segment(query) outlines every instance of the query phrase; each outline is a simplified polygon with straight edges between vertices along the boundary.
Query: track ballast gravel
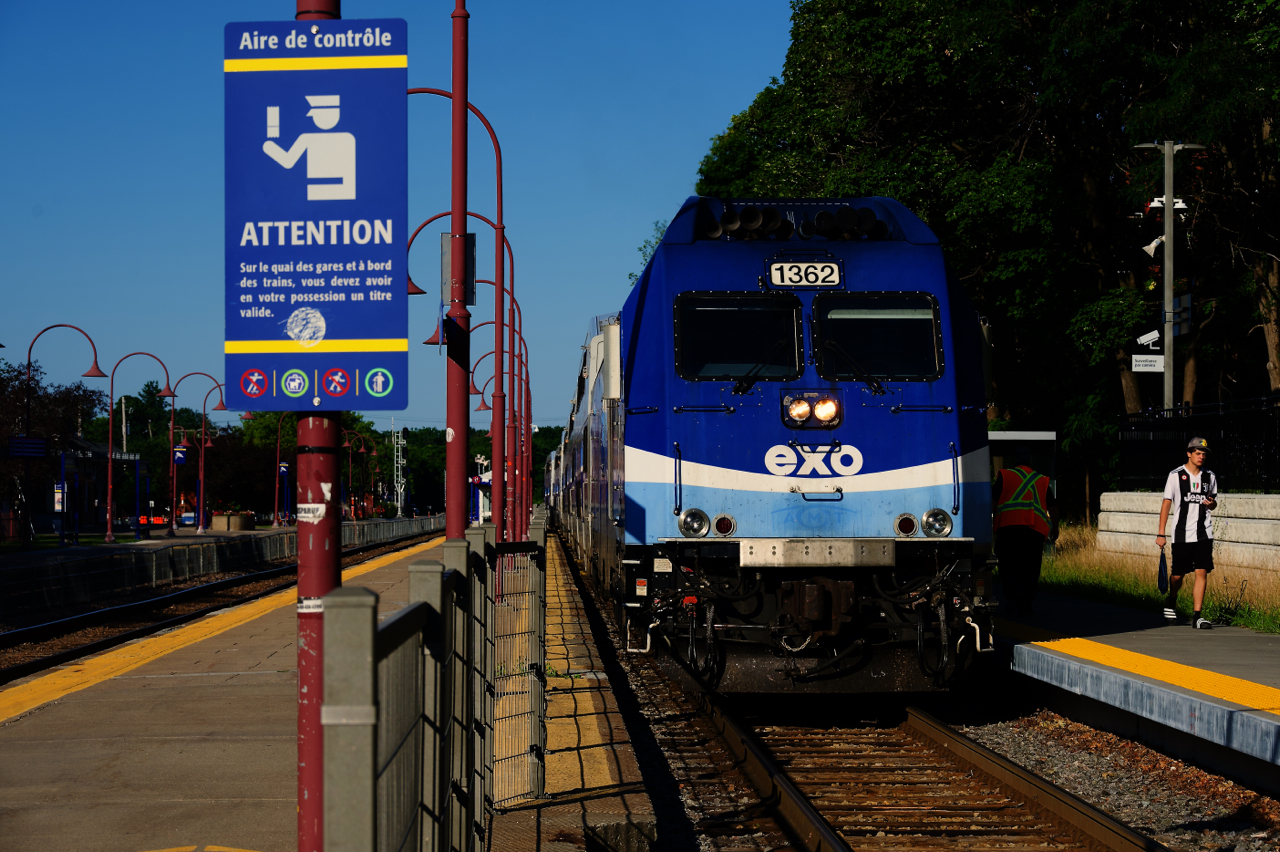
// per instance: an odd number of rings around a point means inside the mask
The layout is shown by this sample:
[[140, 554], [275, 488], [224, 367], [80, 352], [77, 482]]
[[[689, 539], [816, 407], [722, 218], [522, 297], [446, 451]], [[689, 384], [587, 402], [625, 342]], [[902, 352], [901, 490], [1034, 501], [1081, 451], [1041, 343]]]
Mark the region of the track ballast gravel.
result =
[[1220, 850], [1227, 852], [1273, 852], [1280, 849], [1280, 802], [1129, 740], [1069, 720], [1045, 709], [1038, 713], [1008, 722], [960, 728], [961, 732], [1016, 763], [1076, 795], [1125, 824], [1177, 852]]

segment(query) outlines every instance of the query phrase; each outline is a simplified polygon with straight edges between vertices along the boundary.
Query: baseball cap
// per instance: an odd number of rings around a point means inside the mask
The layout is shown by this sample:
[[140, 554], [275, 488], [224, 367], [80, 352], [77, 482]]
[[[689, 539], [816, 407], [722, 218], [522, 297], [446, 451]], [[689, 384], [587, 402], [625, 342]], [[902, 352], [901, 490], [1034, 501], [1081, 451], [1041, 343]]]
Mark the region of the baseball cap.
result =
[[1196, 450], [1202, 450], [1209, 453], [1209, 448], [1206, 439], [1199, 437], [1194, 437], [1188, 444], [1186, 449], [1189, 451]]

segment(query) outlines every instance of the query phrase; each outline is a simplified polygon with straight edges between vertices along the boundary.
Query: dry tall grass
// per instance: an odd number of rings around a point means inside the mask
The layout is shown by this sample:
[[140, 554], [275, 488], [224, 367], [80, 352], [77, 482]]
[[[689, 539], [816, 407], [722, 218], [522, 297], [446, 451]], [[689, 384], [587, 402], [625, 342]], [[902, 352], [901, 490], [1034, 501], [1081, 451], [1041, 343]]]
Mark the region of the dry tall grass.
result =
[[[1151, 557], [1141, 557], [1097, 549], [1097, 527], [1081, 525], [1062, 525], [1054, 556], [1045, 558], [1041, 583], [1043, 588], [1071, 593], [1083, 593], [1093, 598], [1110, 600], [1119, 604], [1156, 607], [1161, 600], [1156, 583], [1158, 552], [1153, 545]], [[1211, 574], [1206, 595], [1205, 612], [1214, 620], [1276, 631], [1280, 626], [1280, 571], [1265, 572], [1222, 565]], [[1180, 607], [1189, 610], [1191, 581], [1186, 580], [1180, 598]]]

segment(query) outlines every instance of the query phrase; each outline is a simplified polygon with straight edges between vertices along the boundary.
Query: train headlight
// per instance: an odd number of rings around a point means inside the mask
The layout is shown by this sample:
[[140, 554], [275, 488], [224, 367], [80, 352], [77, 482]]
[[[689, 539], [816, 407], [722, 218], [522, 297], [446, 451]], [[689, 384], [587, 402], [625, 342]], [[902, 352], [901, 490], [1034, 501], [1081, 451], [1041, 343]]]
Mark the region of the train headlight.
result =
[[788, 404], [787, 411], [789, 417], [794, 421], [801, 423], [808, 419], [812, 413], [812, 408], [810, 403], [806, 399], [798, 398], [793, 400]]
[[924, 513], [921, 526], [926, 536], [933, 537], [945, 537], [951, 533], [953, 526], [952, 518], [942, 508], [933, 508]]
[[839, 404], [834, 398], [827, 397], [817, 400], [813, 407], [813, 414], [816, 419], [823, 423], [830, 423], [838, 417], [839, 413]]
[[736, 530], [736, 521], [732, 516], [725, 514], [721, 514], [716, 516], [713, 522], [713, 528], [717, 535], [724, 537], [731, 536]]
[[918, 523], [914, 515], [909, 513], [905, 513], [898, 516], [895, 520], [894, 525], [894, 529], [898, 536], [905, 537], [911, 537], [915, 535], [918, 529]]
[[703, 511], [696, 508], [686, 510], [680, 515], [678, 523], [680, 531], [685, 537], [696, 538], [705, 537], [711, 527], [710, 517]]

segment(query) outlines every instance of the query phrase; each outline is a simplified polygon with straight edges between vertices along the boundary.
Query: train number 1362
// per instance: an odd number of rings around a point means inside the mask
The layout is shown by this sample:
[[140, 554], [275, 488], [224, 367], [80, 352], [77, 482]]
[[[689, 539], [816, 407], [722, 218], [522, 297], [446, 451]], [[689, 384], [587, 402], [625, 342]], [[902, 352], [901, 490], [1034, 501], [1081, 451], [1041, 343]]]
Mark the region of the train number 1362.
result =
[[840, 284], [840, 269], [838, 263], [824, 262], [776, 262], [769, 265], [771, 285], [782, 287], [795, 286], [834, 287]]

